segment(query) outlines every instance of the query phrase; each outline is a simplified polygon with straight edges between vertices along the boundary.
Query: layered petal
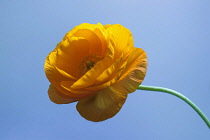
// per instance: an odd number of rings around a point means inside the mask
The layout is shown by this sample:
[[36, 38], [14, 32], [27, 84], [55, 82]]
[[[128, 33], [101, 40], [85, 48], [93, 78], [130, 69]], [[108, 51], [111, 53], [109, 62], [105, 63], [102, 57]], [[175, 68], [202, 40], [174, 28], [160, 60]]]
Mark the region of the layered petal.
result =
[[122, 76], [119, 80], [119, 81], [102, 90], [98, 93], [88, 98], [83, 99], [79, 101], [77, 105], [77, 109], [81, 116], [88, 120], [96, 122], [105, 120], [110, 118], [117, 114], [123, 105], [126, 99], [128, 93], [134, 92], [144, 79], [146, 72], [147, 65], [146, 54], [142, 49], [137, 48], [133, 48], [132, 53], [132, 54], [128, 60], [128, 62], [130, 62], [124, 70], [124, 74], [122, 74]]
[[[82, 98], [95, 94], [91, 91], [81, 90], [75, 90], [70, 87], [84, 74], [81, 70], [81, 64], [85, 57], [90, 56], [88, 55], [96, 54], [102, 57], [106, 55], [105, 54], [107, 50], [107, 38], [108, 38], [104, 27], [100, 24], [95, 25], [91, 24], [81, 24], [68, 33], [66, 35], [63, 39], [57, 46], [54, 50], [54, 51], [50, 53], [46, 60], [45, 65], [45, 71], [48, 78], [51, 83], [59, 90], [61, 94], [60, 96], [67, 98], [71, 97], [72, 98]], [[77, 93], [80, 93], [80, 95], [77, 95]]]
[[[64, 63], [59, 66], [67, 72], [72, 74], [73, 75], [78, 78], [80, 78], [83, 74], [80, 69], [80, 66], [85, 57], [87, 57], [92, 54], [96, 54], [103, 58], [104, 54], [105, 56], [106, 44], [102, 44], [101, 39], [92, 31], [88, 29], [79, 29], [81, 30], [77, 30], [72, 36], [68, 35], [66, 38], [65, 37], [61, 43], [60, 48], [61, 52], [59, 57], [63, 62]], [[67, 43], [62, 43], [64, 42], [69, 42]], [[63, 64], [66, 64], [64, 67]]]
[[119, 80], [124, 69], [127, 63], [126, 59], [125, 59], [122, 54], [122, 56], [115, 61], [111, 66], [106, 69], [96, 78], [95, 83], [94, 85], [86, 88], [86, 89], [91, 90], [102, 90], [107, 87], [115, 83]]
[[146, 74], [147, 66], [147, 58], [146, 54], [142, 49], [134, 47], [131, 52], [131, 54], [128, 59], [127, 64], [121, 76], [117, 85], [115, 86], [119, 91], [129, 93], [134, 92], [137, 88], [142, 82], [143, 81]]
[[85, 119], [96, 122], [102, 121], [112, 117], [118, 113], [123, 105], [127, 97], [127, 94], [124, 94], [114, 90], [110, 87], [108, 87], [101, 91], [97, 94], [93, 96], [86, 98], [83, 99], [78, 102], [76, 107], [81, 116], [83, 116]]
[[61, 94], [52, 84], [50, 84], [48, 91], [48, 95], [51, 101], [57, 104], [66, 104], [71, 103], [79, 100], [76, 99], [70, 99], [64, 98], [58, 95]]
[[129, 54], [130, 50], [134, 45], [134, 43], [132, 35], [130, 31], [126, 28], [119, 24], [114, 24], [116, 25], [105, 25], [107, 33], [108, 31], [111, 37], [112, 35], [113, 39], [113, 40], [115, 44], [115, 58], [118, 58], [123, 53], [124, 55]]
[[[54, 51], [56, 51], [55, 61], [51, 61], [52, 64], [73, 76], [76, 78], [79, 78], [84, 74], [80, 72], [80, 65], [84, 58], [92, 54], [96, 54], [102, 57], [106, 55], [105, 54], [107, 49], [107, 37], [108, 39], [107, 33], [103, 30], [105, 30], [103, 26], [100, 24], [95, 25], [91, 24], [81, 24], [66, 34], [62, 41], [58, 44]], [[49, 56], [54, 54], [50, 53]]]
[[75, 28], [65, 35], [64, 40], [67, 38], [76, 37], [82, 37], [86, 39], [90, 44], [90, 49], [89, 53], [92, 54], [98, 53], [104, 56], [106, 51], [107, 45], [108, 35], [106, 31], [105, 33], [105, 28], [99, 23], [95, 25], [93, 24], [84, 23], [80, 25], [75, 27]]
[[[57, 54], [57, 49], [50, 53], [50, 54], [47, 58], [45, 62], [45, 72], [48, 79], [56, 88], [59, 92], [57, 94], [63, 98], [65, 98], [70, 99], [68, 98], [75, 99], [80, 99], [94, 94], [94, 92], [85, 90], [75, 90], [77, 91], [70, 89], [71, 85], [76, 82], [76, 78], [55, 66], [56, 65], [53, 65], [56, 60], [58, 59]], [[80, 95], [77, 94], [79, 91]], [[84, 95], [81, 95], [82, 94]]]
[[96, 79], [100, 74], [101, 76], [101, 73], [113, 63], [114, 63], [114, 49], [113, 42], [110, 42], [108, 47], [107, 50], [105, 58], [100, 61], [99, 62], [95, 64], [95, 66], [86, 73], [71, 86], [71, 88], [76, 89], [86, 88], [90, 86], [94, 86], [92, 85], [96, 84]]
[[45, 69], [46, 75], [51, 84], [48, 91], [48, 94], [51, 101], [58, 104], [65, 104], [78, 101], [77, 108], [78, 111], [85, 119], [96, 122], [105, 120], [112, 117], [117, 114], [123, 105], [127, 97], [128, 93], [134, 92], [144, 79], [147, 67], [147, 61], [146, 54], [142, 49], [134, 47], [133, 38], [131, 32], [127, 29], [119, 24], [111, 25], [92, 24], [84, 23], [76, 27], [66, 34], [60, 43], [58, 43], [56, 48], [47, 56], [45, 63]]

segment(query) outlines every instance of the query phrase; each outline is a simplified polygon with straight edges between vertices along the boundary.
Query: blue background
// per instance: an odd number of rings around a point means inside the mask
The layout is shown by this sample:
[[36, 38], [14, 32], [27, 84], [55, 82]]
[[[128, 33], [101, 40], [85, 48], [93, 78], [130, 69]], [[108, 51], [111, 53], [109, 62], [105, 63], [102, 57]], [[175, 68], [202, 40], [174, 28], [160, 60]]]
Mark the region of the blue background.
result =
[[210, 140], [210, 133], [209, 129], [203, 121], [191, 107], [181, 100], [173, 96], [163, 93], [144, 91], [139, 90], [129, 95], [128, 99], [120, 112], [114, 117], [103, 122], [96, 123], [88, 121], [81, 117], [76, 110], [75, 103], [64, 105], [58, 105], [51, 102], [48, 98], [47, 92], [49, 83], [45, 76], [43, 67], [45, 59], [49, 52], [53, 50], [57, 43], [60, 42], [64, 35], [75, 26], [85, 22], [95, 24], [99, 22], [103, 24], [121, 24], [130, 30], [133, 34], [135, 42], [135, 46], [142, 48], [147, 52], [149, 64], [147, 74], [143, 83], [145, 85], [152, 85], [170, 88], [180, 92], [189, 98], [202, 109], [205, 114], [210, 118], [210, 15], [210, 0], [102, 0], [12, 0], [1, 0], [0, 5], [0, 62], [1, 66], [0, 71], [0, 83], [1, 87], [0, 100], [0, 140], [68, 140], [72, 139], [85, 140], [152, 140], [156, 139], [165, 140]]

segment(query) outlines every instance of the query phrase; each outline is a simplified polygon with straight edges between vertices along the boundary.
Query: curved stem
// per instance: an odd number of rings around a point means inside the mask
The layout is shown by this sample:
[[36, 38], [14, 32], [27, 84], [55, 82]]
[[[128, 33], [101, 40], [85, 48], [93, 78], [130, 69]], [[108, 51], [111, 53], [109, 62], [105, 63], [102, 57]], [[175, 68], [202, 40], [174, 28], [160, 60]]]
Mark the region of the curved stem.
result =
[[210, 128], [210, 122], [203, 112], [191, 101], [186, 97], [178, 92], [177, 92], [173, 90], [161, 87], [149, 86], [142, 85], [140, 86], [136, 89], [142, 90], [155, 91], [160, 92], [164, 92], [174, 95], [183, 100], [193, 108], [200, 116], [209, 128]]

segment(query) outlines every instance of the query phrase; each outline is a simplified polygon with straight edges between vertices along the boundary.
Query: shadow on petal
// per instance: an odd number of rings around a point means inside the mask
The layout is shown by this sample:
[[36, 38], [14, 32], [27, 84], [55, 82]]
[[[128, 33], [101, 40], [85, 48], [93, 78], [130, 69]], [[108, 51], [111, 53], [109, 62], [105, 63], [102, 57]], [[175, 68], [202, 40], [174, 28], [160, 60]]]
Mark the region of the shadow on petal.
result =
[[88, 98], [83, 99], [78, 102], [76, 107], [81, 116], [90, 121], [96, 122], [103, 121], [110, 118], [114, 116], [119, 112], [125, 101], [127, 97], [127, 94], [123, 94], [118, 92], [114, 90], [113, 91], [111, 87], [108, 87], [97, 94]]
[[76, 99], [69, 99], [63, 98], [57, 94], [59, 92], [51, 83], [48, 90], [48, 95], [51, 101], [57, 104], [66, 104], [71, 103], [77, 101]]

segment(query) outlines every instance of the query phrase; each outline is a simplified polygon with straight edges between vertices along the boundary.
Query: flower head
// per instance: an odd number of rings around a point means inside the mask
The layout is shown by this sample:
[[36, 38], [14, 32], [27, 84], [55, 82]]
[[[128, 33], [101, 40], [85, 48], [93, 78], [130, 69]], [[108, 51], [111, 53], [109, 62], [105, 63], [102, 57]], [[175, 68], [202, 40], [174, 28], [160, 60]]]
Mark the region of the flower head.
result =
[[145, 76], [147, 67], [147, 61], [146, 54], [142, 49], [134, 47], [133, 38], [131, 32], [120, 24], [111, 25], [93, 24], [84, 23], [78, 26], [77, 26], [65, 35], [61, 42], [57, 44], [57, 46], [47, 57], [45, 63], [45, 72], [47, 77], [51, 84], [50, 84], [48, 92], [51, 101], [58, 104], [65, 104], [79, 101], [78, 102], [76, 107], [81, 116], [88, 120], [96, 122], [105, 120], [112, 117], [117, 114], [123, 105], [127, 97], [128, 93], [133, 93], [142, 82]]

